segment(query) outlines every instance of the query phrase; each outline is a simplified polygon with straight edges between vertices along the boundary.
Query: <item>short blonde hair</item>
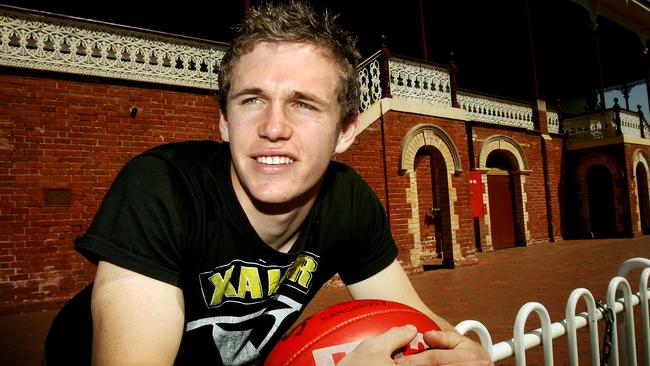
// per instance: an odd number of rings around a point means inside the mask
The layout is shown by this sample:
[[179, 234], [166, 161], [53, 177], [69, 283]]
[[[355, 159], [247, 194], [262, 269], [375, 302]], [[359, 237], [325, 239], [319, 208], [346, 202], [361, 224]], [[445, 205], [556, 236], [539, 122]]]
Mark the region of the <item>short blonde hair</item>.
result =
[[338, 16], [333, 16], [326, 12], [322, 14], [317, 13], [308, 5], [295, 1], [282, 4], [267, 4], [255, 9], [251, 9], [241, 24], [235, 28], [237, 33], [225, 55], [221, 63], [218, 80], [219, 84], [219, 100], [223, 113], [227, 116], [227, 105], [233, 69], [241, 56], [252, 51], [257, 44], [264, 42], [292, 42], [312, 44], [320, 48], [336, 62], [340, 76], [338, 95], [338, 100], [341, 105], [341, 114], [340, 125], [344, 127], [353, 121], [359, 112], [360, 91], [357, 70], [360, 54], [356, 47], [356, 40], [350, 33], [339, 27], [336, 21]]

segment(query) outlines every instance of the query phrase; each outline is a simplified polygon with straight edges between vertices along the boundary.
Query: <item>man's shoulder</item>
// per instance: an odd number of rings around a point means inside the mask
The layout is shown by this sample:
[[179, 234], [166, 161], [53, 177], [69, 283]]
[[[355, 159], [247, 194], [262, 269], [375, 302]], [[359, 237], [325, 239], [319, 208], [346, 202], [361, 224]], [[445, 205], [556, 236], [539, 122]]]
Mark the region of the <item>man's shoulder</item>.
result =
[[213, 175], [221, 175], [230, 164], [230, 154], [228, 144], [205, 140], [197, 140], [195, 141], [185, 141], [169, 143], [156, 146], [141, 153], [129, 160], [121, 170], [120, 179], [124, 180], [130, 177], [137, 179], [145, 177], [156, 179], [173, 175], [187, 177]]
[[156, 146], [144, 152], [143, 155], [160, 155], [170, 157], [199, 156], [207, 157], [216, 154], [221, 154], [228, 151], [228, 144], [210, 140], [189, 140], [185, 141], [173, 142]]
[[324, 191], [323, 193], [327, 195], [333, 195], [340, 198], [345, 196], [344, 200], [350, 198], [349, 196], [368, 195], [371, 191], [370, 187], [368, 184], [360, 174], [353, 168], [343, 163], [335, 161], [331, 161], [329, 165], [323, 184]]
[[181, 167], [184, 169], [203, 166], [212, 169], [224, 164], [229, 164], [230, 158], [229, 144], [210, 140], [190, 140], [164, 144], [156, 146], [144, 152], [135, 158], [153, 158], [160, 159], [173, 166]]
[[330, 161], [328, 168], [326, 173], [329, 177], [334, 178], [346, 180], [363, 180], [359, 173], [354, 169], [344, 163], [337, 161]]

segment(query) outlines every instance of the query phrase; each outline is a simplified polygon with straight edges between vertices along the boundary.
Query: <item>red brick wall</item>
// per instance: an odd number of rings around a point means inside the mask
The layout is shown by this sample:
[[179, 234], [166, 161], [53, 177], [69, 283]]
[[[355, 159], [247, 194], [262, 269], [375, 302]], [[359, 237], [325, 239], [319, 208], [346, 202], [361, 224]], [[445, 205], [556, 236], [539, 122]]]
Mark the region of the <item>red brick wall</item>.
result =
[[563, 143], [563, 139], [558, 136], [552, 136], [552, 140], [546, 142], [546, 146], [549, 190], [549, 196], [552, 219], [552, 235], [554, 241], [562, 240], [561, 219], [561, 209], [560, 202], [561, 194], [560, 189], [562, 182], [562, 164], [564, 156]]
[[[503, 135], [513, 138], [523, 149], [530, 173], [525, 176], [525, 191], [527, 195], [526, 210], [528, 214], [527, 228], [530, 234], [529, 244], [549, 240], [548, 227], [545, 182], [543, 167], [541, 135], [525, 131], [500, 129], [496, 126], [481, 125], [474, 128], [475, 149], [477, 161], [481, 146], [481, 142], [494, 135]], [[560, 180], [560, 166], [562, 151], [562, 139], [555, 138], [547, 143], [547, 149], [549, 161], [549, 179], [551, 183], [551, 206], [553, 210], [553, 221], [558, 225], [556, 234], [559, 238], [559, 221], [560, 215], [558, 193], [558, 188]], [[486, 233], [482, 232], [481, 237], [484, 241]], [[481, 219], [482, 225], [484, 227], [483, 219]]]
[[[72, 249], [74, 239], [85, 231], [116, 173], [128, 159], [148, 148], [167, 142], [191, 139], [218, 139], [218, 103], [206, 91], [178, 90], [150, 85], [119, 84], [59, 78], [48, 75], [6, 75], [0, 75], [0, 314], [58, 307], [78, 290], [92, 280], [94, 268]], [[451, 188], [444, 183], [441, 189], [454, 188], [457, 198], [453, 208], [460, 227], [453, 233], [462, 253], [454, 261], [471, 263], [476, 250], [468, 184], [469, 160], [465, 122], [393, 111], [384, 115], [384, 135], [381, 120], [376, 121], [358, 136], [350, 150], [335, 157], [358, 170], [373, 189], [387, 209], [392, 230], [400, 249], [399, 259], [406, 264], [410, 263], [409, 253], [413, 246], [413, 235], [407, 230], [412, 206], [405, 200], [410, 177], [399, 172], [402, 143], [409, 130], [419, 124], [432, 124], [440, 127], [452, 138], [461, 162], [462, 174], [450, 176]], [[523, 147], [531, 170], [526, 182], [531, 242], [547, 239], [546, 208], [539, 136], [523, 131], [501, 129], [496, 126], [475, 127], [475, 155], [480, 152], [480, 140], [496, 134], [510, 135]], [[549, 175], [554, 185], [559, 185], [561, 144], [556, 138], [546, 147], [551, 161]], [[557, 199], [553, 196], [554, 222], [560, 218]], [[442, 248], [446, 258], [450, 256], [451, 248]], [[450, 233], [444, 233], [443, 242], [449, 242]], [[133, 118], [130, 112], [134, 105], [138, 110]], [[443, 202], [439, 206], [446, 212], [450, 212]], [[419, 271], [423, 268], [406, 267], [410, 271]], [[431, 159], [441, 159], [433, 151]], [[434, 197], [425, 196], [428, 203]]]
[[[460, 176], [453, 176], [451, 180], [452, 187], [456, 189], [457, 199], [454, 209], [455, 214], [459, 216], [459, 229], [455, 232], [456, 240], [461, 246], [461, 255], [470, 256], [474, 254], [475, 250], [473, 242], [473, 224], [471, 216], [471, 209], [469, 198], [468, 174], [467, 169], [469, 165], [466, 133], [464, 122], [441, 118], [391, 111], [384, 116], [385, 120], [386, 148], [388, 159], [387, 167], [389, 186], [391, 227], [397, 242], [403, 250], [412, 248], [413, 239], [408, 232], [408, 220], [411, 214], [411, 206], [406, 200], [406, 190], [409, 186], [409, 177], [399, 174], [399, 165], [403, 141], [409, 130], [419, 124], [432, 124], [440, 127], [451, 137], [454, 142], [464, 170]], [[454, 258], [455, 261], [461, 258]]]
[[[138, 86], [122, 86], [93, 82], [83, 82], [36, 76], [0, 75], [0, 314], [58, 307], [74, 293], [92, 280], [95, 268], [73, 250], [73, 239], [85, 231], [118, 169], [132, 156], [152, 146], [177, 140], [218, 138], [218, 103], [207, 93], [182, 92]], [[130, 115], [131, 106], [137, 106], [138, 112], [133, 119]]]
[[381, 132], [381, 123], [378, 121], [370, 126], [357, 137], [348, 151], [333, 158], [355, 168], [373, 189], [382, 203], [387, 206], [385, 183], [383, 156], [383, 146]]

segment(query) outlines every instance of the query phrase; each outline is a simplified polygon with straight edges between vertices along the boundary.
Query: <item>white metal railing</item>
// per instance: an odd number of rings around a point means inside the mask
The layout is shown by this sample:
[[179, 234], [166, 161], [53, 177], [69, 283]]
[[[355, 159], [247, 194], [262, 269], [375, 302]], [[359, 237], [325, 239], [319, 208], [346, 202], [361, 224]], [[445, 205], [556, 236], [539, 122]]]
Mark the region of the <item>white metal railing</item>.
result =
[[393, 98], [436, 105], [444, 105], [451, 106], [450, 77], [448, 69], [420, 62], [397, 58], [391, 58], [389, 61], [390, 77], [390, 88]]
[[[640, 118], [638, 114], [627, 110], [620, 110], [620, 115], [621, 129], [623, 134], [631, 136], [641, 137], [640, 124]], [[648, 137], [647, 133], [645, 136]]]
[[362, 112], [368, 109], [369, 106], [381, 99], [382, 95], [380, 76], [380, 59], [381, 53], [379, 50], [365, 61], [359, 65], [358, 69], [359, 80], [361, 92], [360, 99], [360, 111]]
[[[220, 64], [226, 49], [226, 45], [212, 42], [68, 17], [37, 13], [28, 13], [19, 8], [0, 7], [0, 66], [4, 66], [120, 79], [218, 90], [217, 79]], [[381, 75], [381, 52], [377, 52], [359, 66], [358, 70], [361, 87], [360, 111], [365, 111], [382, 97], [381, 78], [386, 77], [392, 98], [451, 107], [451, 84], [449, 68], [392, 56], [388, 61], [388, 75]], [[528, 129], [533, 129], [532, 106], [492, 97], [469, 93], [459, 93], [458, 101], [471, 120]], [[558, 132], [559, 124], [556, 113], [548, 112], [549, 132]]]
[[[551, 323], [547, 310], [542, 304], [535, 302], [528, 302], [520, 308], [515, 320], [512, 339], [493, 344], [488, 329], [481, 323], [474, 320], [467, 320], [459, 323], [456, 328], [462, 335], [472, 331], [478, 336], [481, 344], [491, 357], [494, 362], [506, 359], [514, 356], [516, 365], [526, 365], [526, 350], [542, 345], [545, 365], [553, 365], [553, 351], [552, 340], [567, 335], [570, 365], [578, 365], [578, 351], [576, 330], [588, 326], [592, 361], [593, 365], [600, 365], [598, 322], [604, 318], [603, 312], [612, 309], [613, 315], [611, 324], [611, 351], [609, 357], [609, 365], [637, 365], [633, 306], [640, 305], [643, 351], [643, 357], [646, 366], [650, 365], [650, 318], [648, 304], [649, 296], [650, 260], [645, 258], [632, 258], [622, 264], [616, 276], [612, 278], [608, 286], [606, 304], [603, 311], [597, 306], [593, 296], [589, 290], [582, 288], [574, 289], [567, 301], [565, 319], [559, 322]], [[642, 269], [639, 282], [639, 291], [634, 295], [626, 278], [632, 269]], [[524, 334], [524, 326], [531, 312], [537, 313], [542, 327]], [[582, 299], [585, 303], [588, 311], [576, 314], [577, 302]], [[618, 313], [623, 313], [620, 323], [616, 318]], [[619, 292], [623, 294], [621, 298], [616, 297]]]
[[226, 51], [224, 45], [177, 37], [173, 37], [102, 24], [77, 21], [72, 19], [40, 16], [1, 8], [0, 13], [0, 65], [5, 66], [96, 76], [210, 89], [217, 89], [217, 79], [218, 65]]
[[[639, 113], [632, 112], [621, 108], [618, 113], [613, 109], [595, 112], [571, 118], [564, 119], [563, 124], [563, 131], [566, 135], [569, 143], [607, 138], [617, 136], [620, 130], [620, 135], [639, 137], [650, 138], [650, 129], [648, 125], [645, 121], [642, 123]], [[643, 126], [643, 135], [641, 132], [641, 123]]]
[[[392, 56], [388, 61], [389, 73], [388, 77], [391, 97], [395, 99], [420, 102], [432, 105], [451, 106], [451, 91], [449, 70], [444, 67]], [[470, 120], [475, 121], [527, 129], [534, 129], [533, 116], [533, 109], [531, 104], [519, 103], [500, 98], [490, 97], [468, 92], [460, 92], [457, 98], [461, 108], [467, 112]], [[361, 98], [360, 111], [366, 111], [370, 105], [382, 98], [380, 58], [382, 52], [377, 52], [361, 64], [359, 68], [359, 79], [361, 86]], [[549, 132], [559, 133], [559, 117], [557, 112], [550, 110], [547, 114]]]
[[551, 133], [559, 133], [559, 114], [555, 111], [548, 111], [547, 114], [548, 132]]
[[571, 118], [563, 119], [563, 130], [567, 135], [568, 143], [599, 139], [616, 136], [616, 120], [614, 112], [611, 110], [593, 113]]
[[517, 103], [495, 98], [491, 98], [472, 93], [458, 93], [458, 101], [462, 109], [466, 110], [470, 119], [474, 121], [484, 122], [508, 126], [530, 129], [534, 129], [533, 116], [533, 108], [530, 104]]

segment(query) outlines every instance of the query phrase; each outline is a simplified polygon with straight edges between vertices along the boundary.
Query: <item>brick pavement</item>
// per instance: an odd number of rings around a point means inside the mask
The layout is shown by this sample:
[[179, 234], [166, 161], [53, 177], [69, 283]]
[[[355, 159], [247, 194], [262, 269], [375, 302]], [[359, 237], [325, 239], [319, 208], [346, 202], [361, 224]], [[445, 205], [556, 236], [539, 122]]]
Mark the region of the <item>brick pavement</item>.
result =
[[[534, 301], [542, 303], [548, 310], [553, 322], [564, 318], [564, 308], [567, 297], [574, 288], [581, 287], [589, 289], [596, 299], [604, 300], [608, 284], [622, 262], [633, 257], [650, 257], [650, 236], [628, 239], [565, 241], [554, 243], [548, 243], [478, 254], [479, 265], [452, 269], [441, 269], [429, 271], [412, 276], [411, 280], [426, 303], [454, 324], [466, 319], [478, 320], [488, 328], [495, 343], [512, 338], [512, 327], [517, 311], [525, 302]], [[0, 317], [0, 365], [39, 365], [42, 343], [55, 312], [41, 312]], [[332, 304], [350, 299], [344, 288], [326, 288], [321, 291], [307, 308], [304, 316]], [[567, 341], [563, 338], [555, 341], [553, 345], [556, 350], [555, 365], [567, 365], [563, 344]], [[541, 364], [542, 357], [539, 352], [532, 350], [527, 352], [528, 365]], [[630, 277], [633, 289], [638, 287], [638, 272], [633, 272]], [[540, 327], [533, 315], [527, 324], [530, 329]], [[581, 353], [587, 353], [587, 347], [580, 347]], [[498, 365], [515, 364], [509, 360]], [[581, 364], [589, 364], [588, 360]]]
[[[475, 266], [428, 271], [411, 277], [412, 282], [427, 305], [454, 324], [467, 319], [478, 320], [488, 328], [494, 343], [512, 338], [514, 320], [521, 306], [530, 301], [536, 301], [544, 305], [549, 312], [552, 323], [565, 318], [566, 300], [573, 289], [582, 287], [591, 291], [595, 299], [605, 302], [608, 283], [624, 261], [633, 257], [650, 258], [650, 236], [630, 239], [562, 241], [557, 243], [547, 243], [478, 254], [479, 264]], [[337, 301], [349, 298], [343, 289], [333, 289], [320, 292], [306, 312], [315, 311]], [[553, 342], [556, 365], [567, 365], [566, 346], [566, 336]], [[529, 350], [527, 354], [528, 365], [542, 364], [543, 356], [535, 350]], [[640, 270], [630, 273], [630, 284], [637, 292]], [[527, 324], [527, 331], [540, 327], [536, 316], [531, 316]], [[582, 341], [579, 345], [580, 354], [587, 354], [589, 349]], [[578, 331], [580, 340], [586, 342], [586, 332]], [[498, 363], [504, 365], [514, 364], [511, 360]], [[580, 302], [578, 312], [584, 311], [584, 304]], [[588, 358], [580, 364], [591, 364]]]

